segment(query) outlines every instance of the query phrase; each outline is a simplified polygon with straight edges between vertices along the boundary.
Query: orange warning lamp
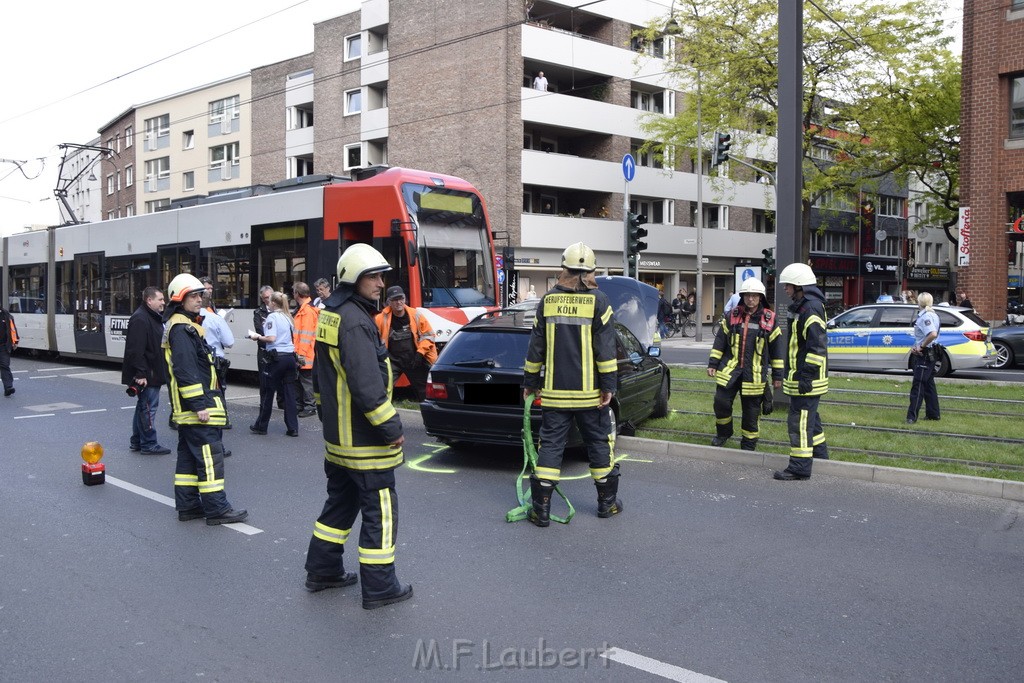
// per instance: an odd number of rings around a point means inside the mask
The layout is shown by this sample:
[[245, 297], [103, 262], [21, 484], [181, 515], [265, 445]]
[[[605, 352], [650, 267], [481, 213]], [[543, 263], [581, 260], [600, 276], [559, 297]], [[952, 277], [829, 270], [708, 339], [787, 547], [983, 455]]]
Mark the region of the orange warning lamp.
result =
[[85, 485], [92, 485], [103, 484], [105, 481], [105, 465], [100, 461], [103, 456], [104, 450], [101, 444], [97, 442], [88, 442], [81, 447], [81, 457], [83, 461], [82, 468], [82, 478]]

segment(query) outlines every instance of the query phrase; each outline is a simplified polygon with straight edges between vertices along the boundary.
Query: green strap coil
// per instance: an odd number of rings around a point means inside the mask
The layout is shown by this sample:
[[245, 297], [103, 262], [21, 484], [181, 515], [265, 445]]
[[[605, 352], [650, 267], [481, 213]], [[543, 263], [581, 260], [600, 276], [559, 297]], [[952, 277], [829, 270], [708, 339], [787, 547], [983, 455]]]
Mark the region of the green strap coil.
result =
[[[527, 519], [528, 512], [532, 509], [532, 501], [531, 490], [526, 475], [528, 469], [530, 474], [535, 473], [537, 462], [537, 451], [532, 437], [531, 420], [531, 401], [524, 401], [524, 409], [522, 433], [524, 460], [523, 467], [516, 480], [516, 495], [520, 505], [506, 513], [506, 522], [512, 522], [521, 521]], [[575, 508], [561, 490], [557, 483], [553, 490], [566, 503], [568, 510], [565, 518], [551, 513], [550, 519], [561, 524], [568, 524], [575, 514]]]

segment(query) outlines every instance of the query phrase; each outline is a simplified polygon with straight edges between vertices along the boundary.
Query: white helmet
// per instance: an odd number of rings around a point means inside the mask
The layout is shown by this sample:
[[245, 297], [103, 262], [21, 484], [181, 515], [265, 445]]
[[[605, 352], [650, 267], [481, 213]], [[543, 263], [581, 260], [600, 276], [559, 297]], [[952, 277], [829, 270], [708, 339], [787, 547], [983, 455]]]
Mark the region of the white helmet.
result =
[[561, 263], [562, 267], [570, 270], [574, 270], [590, 272], [596, 270], [596, 256], [592, 249], [582, 242], [578, 242], [569, 246], [563, 251]]
[[742, 282], [738, 292], [741, 295], [748, 293], [754, 293], [762, 295], [766, 295], [766, 289], [763, 283], [756, 278], [751, 277]]
[[197, 278], [193, 275], [188, 273], [181, 273], [173, 278], [168, 286], [168, 297], [171, 303], [180, 303], [184, 301], [185, 297], [194, 292], [206, 292], [205, 285]]
[[789, 284], [800, 287], [814, 285], [816, 284], [816, 277], [809, 265], [802, 263], [794, 263], [785, 267], [780, 274], [778, 280], [779, 284]]
[[340, 257], [337, 263], [337, 276], [340, 282], [345, 284], [354, 285], [362, 275], [390, 271], [392, 267], [380, 253], [370, 245], [363, 243], [356, 243], [348, 247]]

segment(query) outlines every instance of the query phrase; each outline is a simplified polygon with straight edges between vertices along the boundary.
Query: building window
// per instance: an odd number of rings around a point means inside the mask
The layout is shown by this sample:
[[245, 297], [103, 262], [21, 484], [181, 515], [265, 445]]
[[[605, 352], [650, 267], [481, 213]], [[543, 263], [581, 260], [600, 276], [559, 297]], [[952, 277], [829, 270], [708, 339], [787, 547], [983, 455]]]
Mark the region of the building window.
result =
[[114, 176], [115, 175], [111, 174], [107, 176], [107, 194], [111, 196], [114, 192]]
[[353, 90], [347, 91], [344, 94], [344, 115], [350, 115], [359, 113], [361, 110], [361, 89], [357, 89]]
[[348, 170], [362, 167], [362, 147], [361, 143], [346, 145], [344, 149], [344, 157], [345, 161], [344, 166], [344, 170]]
[[885, 195], [880, 195], [878, 198], [876, 215], [885, 216], [904, 217], [905, 198]]
[[1010, 138], [1024, 138], [1024, 76], [1017, 76], [1012, 79], [1011, 103], [1010, 118]]
[[[829, 254], [854, 254], [854, 233], [848, 232], [837, 232], [827, 231], [823, 233], [812, 231], [811, 238], [810, 251]], [[880, 254], [883, 252], [876, 252]]]
[[292, 130], [313, 127], [314, 123], [314, 112], [312, 103], [298, 105], [287, 109], [287, 129]]
[[124, 170], [125, 176], [125, 187], [131, 187], [134, 183], [134, 169], [132, 165], [127, 165]]
[[147, 149], [151, 151], [164, 146], [169, 138], [170, 128], [170, 121], [169, 114], [165, 114], [160, 116], [146, 119], [144, 123], [145, 129], [145, 137]]
[[194, 171], [190, 171], [182, 173], [182, 191], [188, 192], [189, 191], [193, 191], [195, 188], [195, 175]]
[[114, 150], [116, 153], [120, 153], [121, 149], [121, 141], [120, 136], [115, 136], [114, 139]]
[[146, 213], [153, 213], [160, 209], [165, 208], [170, 206], [170, 198], [158, 199], [160, 200], [147, 201], [145, 204], [145, 209]]
[[134, 135], [132, 126], [127, 126], [125, 129], [125, 147], [128, 148], [132, 147], [134, 143], [133, 140], [133, 135]]
[[121, 171], [116, 171], [115, 177], [116, 177], [115, 183], [115, 187], [117, 191], [120, 191], [121, 187]]
[[349, 61], [357, 59], [361, 57], [361, 43], [362, 37], [360, 33], [345, 37], [345, 54], [344, 61]]
[[182, 138], [182, 149], [185, 150], [193, 149], [195, 145], [195, 137], [194, 130], [183, 131]]
[[210, 148], [210, 168], [215, 169], [220, 168], [228, 162], [232, 165], [238, 165], [239, 161], [239, 142], [235, 142]]
[[226, 118], [229, 119], [237, 119], [239, 116], [239, 107], [240, 97], [236, 95], [224, 99], [213, 101], [209, 103], [209, 123], [214, 124], [219, 123]]
[[107, 220], [112, 220], [115, 218], [115, 214], [114, 210], [108, 210], [107, 215]]
[[[168, 179], [170, 174], [170, 161], [169, 157], [161, 157], [161, 158], [150, 160], [145, 162], [146, 185], [145, 192], [154, 192], [158, 191], [158, 180]], [[167, 186], [162, 189], [169, 189]]]

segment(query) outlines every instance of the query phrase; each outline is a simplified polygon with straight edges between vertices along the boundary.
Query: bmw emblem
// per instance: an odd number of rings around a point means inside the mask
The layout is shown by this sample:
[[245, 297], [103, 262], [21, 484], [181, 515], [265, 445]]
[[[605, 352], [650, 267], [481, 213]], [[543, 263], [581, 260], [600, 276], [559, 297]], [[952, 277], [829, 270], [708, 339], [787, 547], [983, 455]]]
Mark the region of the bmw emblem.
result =
[[486, 374], [483, 379], [484, 379], [485, 382], [490, 382], [492, 379], [492, 375], [490, 374]]

